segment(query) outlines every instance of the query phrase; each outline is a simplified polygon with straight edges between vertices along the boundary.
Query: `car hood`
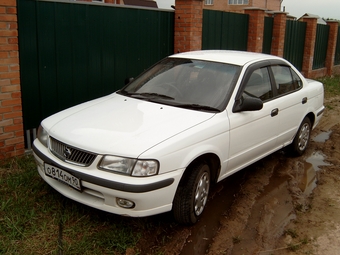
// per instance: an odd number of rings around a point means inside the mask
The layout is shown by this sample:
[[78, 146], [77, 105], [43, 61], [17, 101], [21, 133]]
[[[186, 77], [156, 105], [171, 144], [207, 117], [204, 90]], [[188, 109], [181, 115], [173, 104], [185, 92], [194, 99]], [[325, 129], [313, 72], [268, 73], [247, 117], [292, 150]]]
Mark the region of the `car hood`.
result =
[[63, 111], [52, 116], [44, 120], [42, 124], [52, 137], [64, 143], [84, 150], [101, 154], [107, 154], [130, 157], [137, 157], [150, 148], [173, 136], [205, 121], [212, 117], [215, 113], [210, 113], [178, 108], [176, 107], [135, 99], [116, 94], [108, 96], [79, 105]]

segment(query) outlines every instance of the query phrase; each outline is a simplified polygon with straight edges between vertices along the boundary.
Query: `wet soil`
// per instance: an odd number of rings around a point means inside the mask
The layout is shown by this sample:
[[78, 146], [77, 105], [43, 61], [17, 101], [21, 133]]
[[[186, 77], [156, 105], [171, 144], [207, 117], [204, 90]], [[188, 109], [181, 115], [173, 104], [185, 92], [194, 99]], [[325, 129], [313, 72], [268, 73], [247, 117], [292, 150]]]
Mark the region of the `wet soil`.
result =
[[312, 133], [312, 139], [305, 154], [300, 157], [292, 157], [283, 150], [275, 153], [228, 178], [214, 187], [202, 219], [195, 225], [190, 227], [178, 225], [171, 220], [169, 214], [158, 216], [169, 222], [164, 223], [151, 233], [145, 233], [134, 250], [127, 251], [127, 254], [134, 254], [136, 250], [140, 254], [178, 254], [182, 255], [205, 254], [228, 254], [232, 255], [245, 254], [272, 254], [285, 255], [296, 254], [335, 255], [340, 253], [340, 97], [333, 97], [325, 101], [326, 110], [320, 123]]

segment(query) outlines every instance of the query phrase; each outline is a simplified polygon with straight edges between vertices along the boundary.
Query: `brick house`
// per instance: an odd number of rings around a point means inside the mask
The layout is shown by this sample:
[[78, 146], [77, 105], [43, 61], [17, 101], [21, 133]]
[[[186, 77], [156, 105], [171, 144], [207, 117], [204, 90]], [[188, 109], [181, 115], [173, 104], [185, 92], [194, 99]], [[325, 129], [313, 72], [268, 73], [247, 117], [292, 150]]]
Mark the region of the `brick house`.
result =
[[270, 11], [279, 11], [281, 10], [281, 6], [282, 0], [204, 0], [204, 9], [215, 10], [244, 13], [244, 8], [254, 7], [259, 8]]
[[96, 2], [101, 3], [105, 3], [121, 5], [126, 5], [143, 7], [156, 8], [158, 8], [157, 3], [156, 1], [150, 0], [76, 0], [79, 1]]

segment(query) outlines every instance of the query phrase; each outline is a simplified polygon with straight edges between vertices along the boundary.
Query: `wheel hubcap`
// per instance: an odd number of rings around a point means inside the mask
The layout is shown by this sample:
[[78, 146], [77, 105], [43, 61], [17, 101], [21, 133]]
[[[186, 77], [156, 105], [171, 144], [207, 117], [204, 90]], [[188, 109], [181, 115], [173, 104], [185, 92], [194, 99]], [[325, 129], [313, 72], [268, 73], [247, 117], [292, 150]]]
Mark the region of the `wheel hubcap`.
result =
[[299, 139], [298, 146], [301, 151], [303, 151], [306, 147], [309, 139], [310, 129], [308, 124], [306, 122], [302, 127], [299, 135]]
[[209, 174], [205, 172], [204, 172], [200, 178], [200, 179], [197, 185], [195, 195], [194, 207], [196, 216], [198, 216], [202, 213], [207, 201], [209, 190], [210, 183], [209, 182]]

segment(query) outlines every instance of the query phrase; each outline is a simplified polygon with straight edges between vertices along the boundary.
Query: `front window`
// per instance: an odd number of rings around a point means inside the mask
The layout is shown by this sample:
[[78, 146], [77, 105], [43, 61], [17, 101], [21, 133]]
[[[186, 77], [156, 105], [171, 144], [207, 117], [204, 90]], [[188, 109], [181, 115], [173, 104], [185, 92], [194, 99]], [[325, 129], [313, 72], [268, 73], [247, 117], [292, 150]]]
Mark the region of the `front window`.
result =
[[267, 67], [263, 67], [263, 68], [256, 69], [251, 75], [246, 85], [243, 95], [245, 97], [249, 96], [253, 97], [257, 97], [261, 99], [262, 101], [266, 101], [272, 99], [273, 97], [273, 93], [270, 80], [269, 72]]
[[227, 0], [229, 1], [229, 5], [247, 5], [249, 4], [249, 0]]
[[205, 0], [205, 5], [213, 5], [214, 4], [214, 0]]
[[211, 111], [221, 111], [225, 109], [229, 97], [238, 76], [240, 68], [239, 66], [206, 61], [177, 58], [168, 58], [160, 62], [133, 81], [117, 93], [143, 100], [192, 109]]

